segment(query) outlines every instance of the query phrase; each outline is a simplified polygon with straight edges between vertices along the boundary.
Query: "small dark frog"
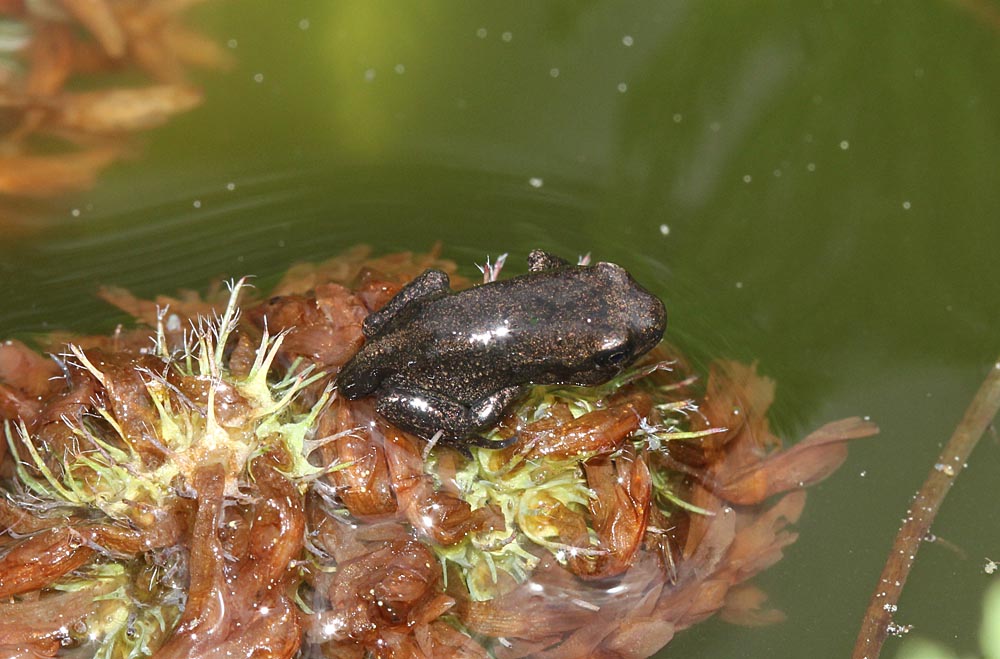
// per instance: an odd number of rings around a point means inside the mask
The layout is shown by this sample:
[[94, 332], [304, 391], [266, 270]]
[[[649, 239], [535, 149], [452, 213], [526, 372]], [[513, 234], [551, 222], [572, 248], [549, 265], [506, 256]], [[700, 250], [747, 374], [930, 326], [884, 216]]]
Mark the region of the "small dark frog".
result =
[[556, 256], [535, 249], [528, 258], [530, 273], [453, 292], [446, 273], [431, 268], [413, 280], [381, 309], [367, 316], [362, 327], [367, 342], [339, 373], [336, 380], [340, 393], [349, 400], [375, 395], [377, 411], [396, 426], [429, 440], [439, 431], [441, 441], [498, 448], [505, 443], [487, 441], [479, 433], [494, 424], [529, 384], [562, 384], [595, 385], [605, 383], [661, 341], [667, 321], [663, 303], [635, 282], [621, 266], [603, 262], [593, 266], [571, 265]]

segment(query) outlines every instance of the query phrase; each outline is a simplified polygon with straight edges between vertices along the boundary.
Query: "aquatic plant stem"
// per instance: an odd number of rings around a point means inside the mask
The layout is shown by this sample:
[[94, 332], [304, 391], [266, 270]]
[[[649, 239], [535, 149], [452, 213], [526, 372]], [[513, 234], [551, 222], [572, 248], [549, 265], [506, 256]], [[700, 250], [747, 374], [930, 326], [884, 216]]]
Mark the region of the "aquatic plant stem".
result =
[[892, 616], [915, 559], [920, 544], [926, 537], [944, 498], [965, 465], [970, 454], [1000, 409], [1000, 359], [993, 366], [922, 486], [913, 500], [903, 525], [898, 532], [879, 580], [868, 606], [851, 659], [877, 659], [887, 636], [893, 625]]

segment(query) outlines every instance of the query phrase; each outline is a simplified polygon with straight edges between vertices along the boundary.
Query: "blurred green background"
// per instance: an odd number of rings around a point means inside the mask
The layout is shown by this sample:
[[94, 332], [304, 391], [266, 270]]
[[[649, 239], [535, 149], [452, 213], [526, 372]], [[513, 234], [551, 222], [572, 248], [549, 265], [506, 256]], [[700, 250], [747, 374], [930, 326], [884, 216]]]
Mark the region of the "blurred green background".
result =
[[[203, 287], [213, 277], [255, 274], [263, 288], [296, 260], [320, 260], [361, 241], [382, 251], [429, 248], [438, 239], [469, 275], [488, 256], [510, 251], [513, 273], [533, 246], [620, 263], [665, 300], [670, 313], [669, 335], [703, 365], [716, 356], [754, 361], [779, 384], [773, 424], [790, 441], [829, 420], [857, 414], [873, 416], [883, 434], [854, 444], [848, 464], [810, 494], [797, 545], [758, 581], [789, 620], [764, 629], [744, 629], [712, 620], [677, 636], [664, 657], [846, 658], [899, 519], [1000, 348], [1000, 37], [997, 0], [758, 2], [753, 3], [565, 1], [523, 3], [243, 0], [202, 5], [193, 19], [230, 47], [239, 64], [229, 73], [201, 75], [206, 104], [148, 135], [143, 158], [115, 165], [94, 190], [54, 209], [47, 229], [0, 244], [0, 336], [26, 337], [48, 329], [107, 330], [124, 318], [93, 297], [98, 284], [120, 284], [142, 295]], [[978, 449], [933, 529], [944, 541], [924, 547], [895, 620], [964, 652], [975, 652], [985, 557], [1000, 558], [997, 438], [990, 434]], [[899, 644], [891, 639], [883, 657], [893, 657]]]

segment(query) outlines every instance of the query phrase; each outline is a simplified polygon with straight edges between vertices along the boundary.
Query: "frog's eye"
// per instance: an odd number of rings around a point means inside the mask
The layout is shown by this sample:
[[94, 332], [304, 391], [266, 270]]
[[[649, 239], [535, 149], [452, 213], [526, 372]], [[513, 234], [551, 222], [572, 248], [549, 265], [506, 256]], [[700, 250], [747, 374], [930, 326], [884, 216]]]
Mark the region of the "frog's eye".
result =
[[602, 367], [613, 367], [622, 365], [630, 355], [626, 346], [621, 346], [597, 353], [594, 358], [595, 363]]

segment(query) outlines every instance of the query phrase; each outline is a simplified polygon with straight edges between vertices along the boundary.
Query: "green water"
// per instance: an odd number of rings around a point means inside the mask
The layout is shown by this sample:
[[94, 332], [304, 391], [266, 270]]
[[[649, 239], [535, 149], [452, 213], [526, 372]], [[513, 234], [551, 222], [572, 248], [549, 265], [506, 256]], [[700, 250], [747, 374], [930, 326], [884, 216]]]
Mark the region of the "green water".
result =
[[[426, 249], [437, 239], [465, 268], [505, 251], [518, 263], [532, 246], [619, 262], [665, 299], [670, 313], [669, 335], [704, 363], [715, 356], [755, 360], [779, 385], [773, 423], [790, 439], [839, 416], [869, 414], [883, 427], [879, 438], [857, 442], [845, 467], [811, 493], [797, 542], [784, 561], [757, 579], [789, 620], [765, 629], [746, 629], [711, 621], [679, 635], [664, 657], [846, 657], [893, 535], [908, 503], [1000, 347], [1000, 33], [963, 6], [1000, 9], [994, 0], [872, 1], [424, 3], [244, 0], [200, 7], [197, 20], [230, 45], [239, 65], [229, 73], [201, 75], [207, 104], [148, 136], [144, 158], [113, 167], [96, 189], [53, 211], [54, 227], [0, 246], [0, 336], [24, 336], [45, 329], [106, 330], [123, 318], [92, 297], [98, 283], [123, 285], [144, 296], [203, 285], [214, 276], [253, 273], [264, 287], [296, 259], [321, 259], [360, 241], [382, 250]], [[933, 530], [952, 545], [925, 545], [895, 619], [919, 633], [973, 653], [986, 556], [1000, 559], [997, 492], [1000, 446], [992, 435], [979, 447]]]

